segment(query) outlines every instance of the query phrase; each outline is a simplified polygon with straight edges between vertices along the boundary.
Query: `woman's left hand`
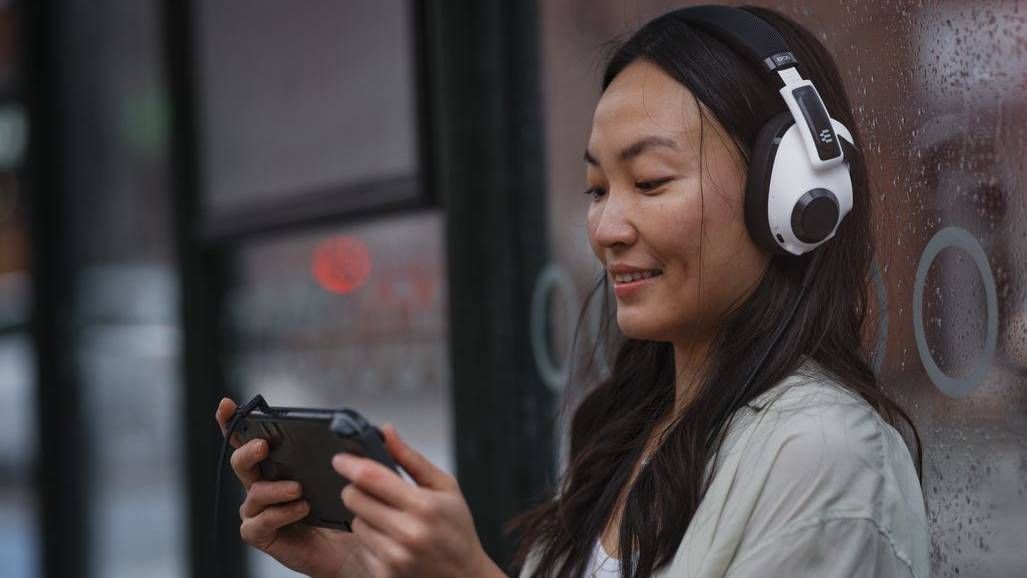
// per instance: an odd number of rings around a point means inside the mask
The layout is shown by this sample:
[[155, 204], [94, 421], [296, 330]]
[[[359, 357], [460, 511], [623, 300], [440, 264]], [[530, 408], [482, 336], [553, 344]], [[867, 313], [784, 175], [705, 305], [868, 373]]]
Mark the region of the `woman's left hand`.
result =
[[409, 473], [417, 485], [410, 484], [388, 468], [373, 460], [343, 453], [334, 455], [332, 465], [337, 472], [352, 482], [344, 487], [341, 496], [344, 504], [355, 516], [352, 525], [353, 532], [365, 543], [364, 562], [376, 578], [493, 577], [505, 576], [484, 551], [477, 535], [469, 508], [454, 478], [441, 470], [403, 441], [390, 423], [382, 426], [387, 448], [398, 464]]

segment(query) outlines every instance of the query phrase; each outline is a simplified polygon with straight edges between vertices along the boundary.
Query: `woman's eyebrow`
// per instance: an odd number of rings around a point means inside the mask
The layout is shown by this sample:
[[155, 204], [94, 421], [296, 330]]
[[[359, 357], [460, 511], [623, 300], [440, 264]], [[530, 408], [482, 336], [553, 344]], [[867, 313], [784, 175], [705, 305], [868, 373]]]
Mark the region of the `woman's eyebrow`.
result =
[[[654, 147], [665, 147], [677, 150], [679, 149], [676, 141], [670, 138], [656, 135], [650, 135], [639, 140], [622, 150], [619, 155], [620, 162], [625, 162], [637, 156], [649, 148]], [[599, 163], [591, 153], [586, 149], [584, 153], [584, 159], [588, 164], [599, 167]]]

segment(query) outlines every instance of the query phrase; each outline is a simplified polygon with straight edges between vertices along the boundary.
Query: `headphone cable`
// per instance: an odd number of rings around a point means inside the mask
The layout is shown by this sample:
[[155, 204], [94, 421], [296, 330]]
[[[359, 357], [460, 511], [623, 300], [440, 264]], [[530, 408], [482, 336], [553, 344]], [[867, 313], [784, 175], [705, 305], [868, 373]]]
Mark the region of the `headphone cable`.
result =
[[213, 550], [216, 575], [221, 575], [221, 562], [219, 548], [219, 518], [222, 478], [227, 451], [231, 438], [242, 419], [247, 416], [255, 409], [259, 409], [265, 413], [269, 413], [269, 407], [262, 395], [257, 394], [254, 398], [236, 410], [226, 429], [219, 456], [217, 467], [214, 502], [213, 537]]

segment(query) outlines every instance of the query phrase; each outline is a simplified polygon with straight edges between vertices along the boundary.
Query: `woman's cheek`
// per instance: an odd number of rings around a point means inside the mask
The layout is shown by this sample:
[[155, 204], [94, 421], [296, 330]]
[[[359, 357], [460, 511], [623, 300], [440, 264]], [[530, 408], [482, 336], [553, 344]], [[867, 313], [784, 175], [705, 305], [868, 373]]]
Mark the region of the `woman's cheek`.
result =
[[603, 258], [603, 252], [596, 239], [597, 222], [597, 216], [593, 208], [590, 208], [586, 224], [589, 244], [593, 252], [601, 262]]

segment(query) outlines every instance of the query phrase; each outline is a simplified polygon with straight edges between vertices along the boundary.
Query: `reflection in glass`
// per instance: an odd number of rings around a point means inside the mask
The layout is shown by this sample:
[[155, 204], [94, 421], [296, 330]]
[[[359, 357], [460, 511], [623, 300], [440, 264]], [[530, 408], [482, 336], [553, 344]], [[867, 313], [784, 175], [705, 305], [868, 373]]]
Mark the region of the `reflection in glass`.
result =
[[222, 0], [196, 3], [197, 12], [200, 101], [205, 160], [207, 208], [222, 210], [262, 201], [289, 199], [350, 184], [417, 173], [416, 122], [411, 2], [396, 0], [368, 2], [305, 1], [301, 7], [267, 0]]
[[179, 415], [181, 383], [179, 345], [178, 281], [175, 272], [168, 113], [159, 1], [62, 3], [59, 45], [63, 72], [61, 107], [62, 178], [66, 188], [60, 199], [69, 226], [55, 234], [69, 249], [68, 289], [74, 377], [81, 406], [84, 458], [84, 495], [90, 575], [107, 577], [182, 576], [188, 567], [184, 549], [187, 519]]
[[0, 338], [0, 564], [4, 575], [13, 578], [26, 578], [39, 575], [40, 547], [36, 521], [37, 507], [37, 496], [31, 485], [32, 466], [37, 452], [35, 430], [33, 389], [35, 385], [34, 366], [35, 362], [32, 347], [26, 334], [18, 334], [14, 336]]
[[[231, 386], [246, 400], [260, 392], [271, 405], [321, 407], [353, 407], [376, 425], [390, 420], [414, 447], [445, 471], [453, 472], [446, 314], [446, 296], [441, 214], [433, 212], [393, 217], [341, 229], [318, 230], [298, 236], [272, 240], [242, 249], [236, 263], [240, 281], [229, 296], [225, 326], [228, 343], [232, 343]], [[256, 551], [248, 552], [259, 576], [291, 576], [271, 559]]]
[[99, 576], [179, 576], [187, 566], [173, 545], [182, 537], [184, 523], [180, 463], [183, 456], [179, 433], [180, 413], [171, 410], [179, 406], [180, 338], [173, 305], [178, 297], [172, 271], [160, 265], [93, 266], [83, 273], [79, 298], [90, 322], [83, 324], [77, 335], [78, 362], [84, 383], [83, 414], [90, 417], [86, 447], [99, 449], [90, 453], [91, 479], [91, 525], [97, 530], [89, 536]]

